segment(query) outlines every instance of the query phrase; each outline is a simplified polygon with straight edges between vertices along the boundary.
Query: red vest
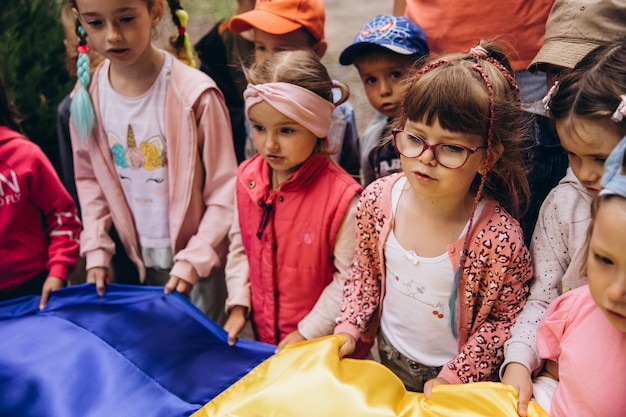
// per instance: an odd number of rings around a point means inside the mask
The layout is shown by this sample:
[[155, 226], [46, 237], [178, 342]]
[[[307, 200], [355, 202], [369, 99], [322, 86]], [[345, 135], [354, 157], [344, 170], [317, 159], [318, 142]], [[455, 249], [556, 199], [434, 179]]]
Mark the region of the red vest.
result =
[[334, 271], [333, 258], [335, 239], [352, 199], [361, 192], [362, 188], [350, 175], [327, 157], [315, 155], [309, 158], [297, 172], [276, 191], [272, 190], [270, 180], [270, 168], [260, 155], [240, 164], [237, 182], [237, 196], [239, 217], [242, 239], [250, 267], [250, 283], [252, 320], [258, 340], [275, 345], [288, 334], [297, 329], [297, 325], [312, 309], [325, 287], [331, 282]]

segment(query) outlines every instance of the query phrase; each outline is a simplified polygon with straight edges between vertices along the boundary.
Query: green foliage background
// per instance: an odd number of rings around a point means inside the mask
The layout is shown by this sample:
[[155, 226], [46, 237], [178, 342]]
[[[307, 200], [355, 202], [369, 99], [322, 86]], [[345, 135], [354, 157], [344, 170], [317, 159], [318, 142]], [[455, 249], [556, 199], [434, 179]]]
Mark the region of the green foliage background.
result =
[[23, 116], [22, 128], [26, 136], [39, 145], [58, 169], [58, 149], [56, 135], [56, 109], [60, 101], [71, 89], [73, 83], [66, 71], [63, 62], [65, 51], [63, 43], [63, 33], [59, 18], [59, 2], [55, 0], [17, 0], [3, 3], [0, 13], [0, 72], [9, 90], [10, 95]]

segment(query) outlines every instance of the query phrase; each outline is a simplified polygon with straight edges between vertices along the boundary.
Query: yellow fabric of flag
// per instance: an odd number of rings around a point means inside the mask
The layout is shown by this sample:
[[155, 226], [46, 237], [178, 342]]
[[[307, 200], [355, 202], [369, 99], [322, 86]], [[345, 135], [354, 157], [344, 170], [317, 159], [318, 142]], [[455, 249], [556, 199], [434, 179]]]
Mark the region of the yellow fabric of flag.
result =
[[[384, 366], [372, 360], [339, 359], [337, 351], [343, 340], [340, 336], [329, 336], [288, 346], [259, 365], [196, 412], [191, 417], [333, 417], [382, 417], [386, 416], [417, 417], [518, 417], [516, 410], [517, 394], [513, 387], [501, 383], [485, 382], [457, 385], [440, 385], [435, 387], [430, 398], [426, 399], [422, 393], [407, 392], [399, 378]], [[531, 401], [528, 408], [528, 417], [550, 417], [537, 403]]]

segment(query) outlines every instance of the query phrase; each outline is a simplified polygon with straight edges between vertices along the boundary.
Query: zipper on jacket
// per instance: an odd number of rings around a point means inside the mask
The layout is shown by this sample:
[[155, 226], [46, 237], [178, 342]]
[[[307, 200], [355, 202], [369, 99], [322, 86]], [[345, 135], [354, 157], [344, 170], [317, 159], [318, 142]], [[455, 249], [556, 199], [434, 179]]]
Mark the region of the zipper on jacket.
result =
[[263, 200], [259, 200], [259, 206], [263, 209], [263, 213], [256, 235], [259, 240], [261, 239], [265, 228], [266, 228], [271, 212], [273, 208], [273, 201], [275, 194], [272, 190], [269, 197], [267, 202]]

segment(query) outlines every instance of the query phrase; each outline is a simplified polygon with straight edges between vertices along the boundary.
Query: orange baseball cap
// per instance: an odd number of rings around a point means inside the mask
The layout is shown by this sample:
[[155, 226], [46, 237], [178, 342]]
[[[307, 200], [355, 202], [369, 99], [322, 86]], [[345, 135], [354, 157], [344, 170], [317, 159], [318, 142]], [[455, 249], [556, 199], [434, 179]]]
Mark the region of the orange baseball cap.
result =
[[318, 40], [324, 40], [325, 8], [322, 0], [256, 0], [255, 9], [235, 16], [231, 18], [229, 27], [232, 32], [240, 33], [252, 28], [255, 28], [274, 35], [280, 35], [291, 32], [303, 27], [310, 32], [312, 36]]

